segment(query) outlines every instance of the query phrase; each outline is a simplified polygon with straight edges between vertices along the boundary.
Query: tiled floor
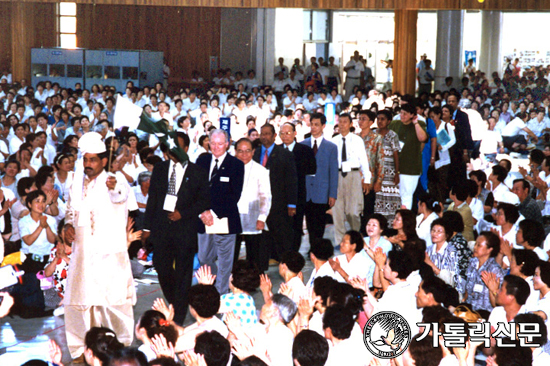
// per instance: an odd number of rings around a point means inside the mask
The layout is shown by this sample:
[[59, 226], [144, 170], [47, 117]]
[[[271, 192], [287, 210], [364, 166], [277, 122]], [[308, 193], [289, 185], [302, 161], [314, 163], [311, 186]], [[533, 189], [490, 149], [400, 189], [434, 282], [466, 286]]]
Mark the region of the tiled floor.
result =
[[[51, 317], [32, 319], [23, 319], [17, 317], [7, 317], [0, 319], [0, 366], [18, 366], [31, 359], [37, 359], [48, 360], [48, 345], [49, 339], [54, 339], [60, 346], [63, 352], [63, 362], [65, 366], [71, 365], [71, 359], [66, 344], [64, 322], [63, 317]], [[134, 311], [135, 320], [139, 319], [142, 313], [150, 308], [154, 300], [158, 297], [162, 297], [162, 292], [158, 284], [147, 285], [138, 283], [137, 288], [138, 299]], [[282, 279], [278, 273], [278, 267], [270, 267], [268, 274], [273, 282], [274, 292], [277, 291]], [[307, 233], [303, 238], [300, 252], [308, 259], [309, 241]], [[304, 269], [304, 279], [308, 279], [312, 270], [312, 264], [308, 260]], [[258, 309], [263, 305], [263, 298], [258, 290], [254, 295]], [[325, 237], [333, 240], [333, 228], [330, 224], [325, 231]], [[189, 315], [185, 323], [190, 324], [193, 320]], [[242, 249], [241, 256], [245, 255]]]

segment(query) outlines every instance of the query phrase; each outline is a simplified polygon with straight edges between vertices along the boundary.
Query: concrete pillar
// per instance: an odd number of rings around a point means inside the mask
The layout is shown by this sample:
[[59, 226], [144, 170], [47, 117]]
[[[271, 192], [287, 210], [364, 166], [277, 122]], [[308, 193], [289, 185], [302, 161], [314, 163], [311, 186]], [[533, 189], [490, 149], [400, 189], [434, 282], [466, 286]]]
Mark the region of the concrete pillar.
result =
[[489, 78], [492, 72], [497, 71], [502, 79], [502, 73], [503, 63], [501, 50], [502, 38], [502, 26], [503, 20], [501, 11], [482, 11], [482, 27], [479, 68], [479, 70], [484, 71]]
[[257, 79], [260, 84], [272, 84], [274, 80], [273, 74], [273, 70], [275, 66], [276, 57], [275, 52], [275, 24], [276, 14], [275, 9], [257, 9], [256, 48], [256, 61]]
[[442, 88], [445, 84], [445, 78], [449, 76], [454, 78], [453, 86], [459, 86], [462, 75], [463, 64], [462, 43], [464, 16], [464, 10], [454, 10], [448, 11], [439, 10], [437, 13], [437, 38], [436, 57], [437, 63], [434, 68], [436, 73], [434, 89], [437, 90]]
[[415, 73], [416, 59], [417, 27], [418, 10], [395, 10], [395, 34], [394, 49], [393, 72], [393, 84], [392, 88], [394, 92], [399, 92], [403, 94], [410, 94], [414, 95], [415, 91], [416, 71]]

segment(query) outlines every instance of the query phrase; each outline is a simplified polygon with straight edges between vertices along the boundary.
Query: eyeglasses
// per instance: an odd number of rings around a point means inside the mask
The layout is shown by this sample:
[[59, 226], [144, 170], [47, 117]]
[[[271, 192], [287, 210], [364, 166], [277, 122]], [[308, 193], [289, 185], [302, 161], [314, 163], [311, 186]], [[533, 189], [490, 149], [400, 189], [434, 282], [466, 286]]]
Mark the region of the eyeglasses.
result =
[[285, 136], [293, 134], [295, 132], [280, 132], [280, 135], [285, 135]]
[[249, 149], [247, 150], [236, 150], [237, 153], [242, 154], [248, 154], [252, 152], [253, 151]]

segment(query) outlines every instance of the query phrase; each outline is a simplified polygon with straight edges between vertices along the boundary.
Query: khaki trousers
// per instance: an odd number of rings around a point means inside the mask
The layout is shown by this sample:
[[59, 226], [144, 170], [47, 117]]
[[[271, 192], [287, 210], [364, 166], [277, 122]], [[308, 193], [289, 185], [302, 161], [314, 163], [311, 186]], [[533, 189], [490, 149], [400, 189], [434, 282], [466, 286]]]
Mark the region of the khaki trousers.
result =
[[346, 231], [345, 223], [347, 220], [351, 230], [360, 231], [361, 220], [360, 215], [363, 211], [364, 201], [362, 187], [362, 178], [359, 171], [352, 171], [347, 173], [346, 177], [343, 177], [341, 172], [338, 173], [338, 190], [337, 199], [335, 205], [332, 209], [332, 213], [334, 225], [335, 239], [335, 245], [339, 245]]
[[105, 327], [114, 331], [119, 341], [126, 346], [130, 346], [133, 340], [134, 332], [134, 321], [133, 306], [131, 302], [126, 303], [128, 304], [107, 306], [95, 306], [65, 305], [65, 324], [67, 343], [72, 358], [75, 359], [84, 353], [85, 345], [85, 334], [93, 327]]

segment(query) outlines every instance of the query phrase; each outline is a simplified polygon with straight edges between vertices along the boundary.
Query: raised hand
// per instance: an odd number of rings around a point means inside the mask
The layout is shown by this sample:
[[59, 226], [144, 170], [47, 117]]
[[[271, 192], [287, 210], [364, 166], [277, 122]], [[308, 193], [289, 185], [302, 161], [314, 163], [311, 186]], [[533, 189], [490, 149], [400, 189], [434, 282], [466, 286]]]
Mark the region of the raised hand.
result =
[[49, 352], [50, 360], [51, 362], [60, 366], [63, 366], [62, 361], [62, 353], [61, 349], [57, 343], [52, 339], [50, 339], [49, 344]]
[[150, 340], [152, 341], [151, 348], [155, 353], [157, 358], [164, 357], [175, 359], [175, 352], [173, 344], [171, 342], [167, 342], [165, 336], [162, 334], [157, 334]]
[[157, 298], [154, 302], [152, 308], [152, 309], [160, 312], [165, 316], [166, 320], [170, 322], [173, 320], [174, 314], [175, 313], [172, 303], [168, 306], [166, 306], [166, 304], [163, 299], [159, 298]]
[[499, 278], [497, 277], [495, 273], [490, 272], [486, 271], [482, 271], [481, 276], [482, 279], [485, 284], [491, 293], [492, 292], [496, 292], [499, 290], [500, 284]]
[[204, 265], [199, 268], [195, 274], [195, 276], [197, 279], [199, 284], [210, 285], [214, 284], [216, 277], [216, 276], [211, 274], [211, 269], [208, 265]]
[[272, 284], [270, 279], [267, 274], [261, 274], [260, 277], [260, 287], [262, 294], [271, 293], [272, 288]]

